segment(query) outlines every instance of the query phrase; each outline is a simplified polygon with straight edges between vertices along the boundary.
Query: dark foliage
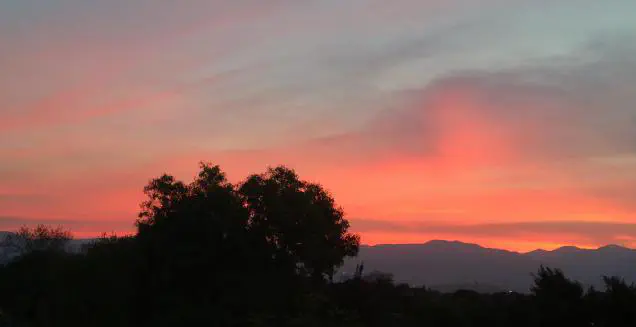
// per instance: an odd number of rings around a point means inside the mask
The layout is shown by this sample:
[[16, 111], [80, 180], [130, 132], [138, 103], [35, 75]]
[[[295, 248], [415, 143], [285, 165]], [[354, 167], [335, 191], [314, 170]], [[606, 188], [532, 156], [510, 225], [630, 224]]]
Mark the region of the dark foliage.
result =
[[346, 256], [356, 256], [359, 244], [359, 237], [348, 232], [349, 226], [342, 210], [320, 185], [303, 181], [290, 169], [279, 167], [249, 177], [237, 185], [230, 184], [219, 167], [202, 164], [200, 172], [193, 182], [187, 184], [167, 175], [152, 180], [144, 190], [149, 199], [142, 204], [135, 235], [127, 237], [104, 236], [80, 251], [64, 251], [71, 235], [62, 229], [39, 226], [34, 229], [25, 228], [7, 241], [21, 255], [0, 268], [0, 326], [370, 326], [559, 326], [636, 326], [636, 287], [616, 277], [604, 277], [606, 290], [584, 289], [579, 283], [569, 280], [560, 270], [540, 267], [531, 294], [506, 293], [484, 294], [468, 291], [444, 294], [424, 288], [394, 283], [392, 275], [380, 272], [364, 273], [364, 263], [359, 265], [353, 278], [343, 282], [334, 283], [331, 278]]
[[72, 238], [72, 234], [60, 226], [56, 227], [52, 227], [41, 224], [33, 228], [21, 227], [17, 232], [6, 235], [0, 244], [4, 250], [11, 255], [22, 255], [36, 251], [62, 252], [66, 250], [67, 245]]

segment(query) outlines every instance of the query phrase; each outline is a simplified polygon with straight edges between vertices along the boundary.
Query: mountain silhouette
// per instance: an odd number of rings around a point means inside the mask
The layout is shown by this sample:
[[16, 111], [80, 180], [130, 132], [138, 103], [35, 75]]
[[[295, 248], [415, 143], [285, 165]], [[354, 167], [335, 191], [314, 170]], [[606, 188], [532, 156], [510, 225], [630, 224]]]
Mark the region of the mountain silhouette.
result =
[[[636, 281], [636, 250], [614, 245], [609, 245], [594, 249], [583, 249], [572, 246], [566, 246], [550, 251], [540, 249], [525, 253], [483, 247], [479, 245], [454, 241], [433, 240], [423, 244], [388, 244], [371, 246], [362, 245], [357, 257], [346, 260], [337, 277], [344, 280], [354, 275], [357, 264], [363, 263], [367, 274], [376, 271], [392, 274], [394, 281], [398, 283], [405, 283], [415, 286], [423, 286], [445, 292], [451, 292], [461, 289], [473, 290], [486, 293], [506, 291], [528, 292], [533, 280], [532, 275], [542, 265], [563, 270], [566, 275], [588, 286], [603, 288], [602, 276], [620, 276], [630, 283]], [[70, 242], [68, 249], [72, 251], [79, 251], [82, 245], [90, 243], [92, 239], [78, 239]], [[13, 256], [0, 246], [0, 264]], [[0, 232], [0, 241], [10, 232]]]
[[610, 245], [591, 250], [568, 246], [549, 251], [539, 250], [523, 253], [487, 248], [478, 245], [453, 241], [434, 240], [424, 244], [402, 244], [367, 246], [361, 246], [358, 257], [348, 260], [340, 271], [340, 278], [348, 278], [359, 263], [364, 263], [365, 272], [378, 271], [392, 274], [396, 282], [419, 286], [425, 285], [430, 288], [442, 291], [453, 291], [459, 289], [468, 289], [484, 292], [512, 291], [521, 292], [528, 292], [533, 280], [531, 275], [542, 265], [561, 269], [570, 277], [586, 285], [602, 288], [602, 275], [623, 277], [628, 282], [636, 282], [636, 251], [616, 245]]

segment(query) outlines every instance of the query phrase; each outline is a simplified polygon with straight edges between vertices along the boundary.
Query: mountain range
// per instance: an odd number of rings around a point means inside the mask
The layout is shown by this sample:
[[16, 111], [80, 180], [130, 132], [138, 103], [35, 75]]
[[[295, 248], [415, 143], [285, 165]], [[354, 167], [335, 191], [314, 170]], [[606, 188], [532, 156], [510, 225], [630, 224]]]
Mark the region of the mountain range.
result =
[[602, 275], [623, 277], [628, 282], [636, 282], [636, 250], [614, 245], [605, 246], [597, 249], [583, 249], [569, 246], [550, 251], [540, 250], [524, 253], [495, 249], [485, 248], [478, 245], [452, 241], [442, 241], [436, 240], [423, 244], [406, 244], [361, 246], [358, 257], [346, 261], [339, 274], [338, 278], [346, 278], [352, 275], [358, 264], [363, 264], [365, 274], [375, 271], [392, 274], [395, 282], [419, 286], [424, 286], [442, 291], [453, 291], [459, 289], [471, 289], [483, 292], [509, 291], [528, 292], [533, 282], [532, 274], [542, 265], [563, 270], [567, 277], [579, 281], [586, 287], [593, 286], [602, 290]]
[[[593, 286], [599, 289], [603, 289], [602, 276], [620, 276], [628, 282], [636, 282], [636, 250], [614, 245], [610, 245], [594, 249], [583, 249], [571, 246], [562, 247], [551, 251], [539, 250], [523, 253], [487, 248], [474, 244], [451, 241], [434, 240], [423, 244], [362, 245], [357, 257], [347, 259], [335, 278], [340, 279], [350, 278], [359, 264], [364, 265], [364, 273], [380, 272], [392, 275], [395, 282], [409, 284], [413, 286], [423, 286], [445, 292], [450, 292], [460, 289], [467, 289], [483, 292], [496, 292], [505, 291], [528, 292], [533, 282], [532, 274], [542, 265], [563, 270], [567, 277], [579, 281], [586, 287]], [[69, 244], [71, 251], [77, 251], [82, 245], [92, 241], [89, 239], [74, 240]], [[8, 257], [5, 249], [0, 246], [0, 261]], [[9, 233], [0, 231], [0, 241]]]

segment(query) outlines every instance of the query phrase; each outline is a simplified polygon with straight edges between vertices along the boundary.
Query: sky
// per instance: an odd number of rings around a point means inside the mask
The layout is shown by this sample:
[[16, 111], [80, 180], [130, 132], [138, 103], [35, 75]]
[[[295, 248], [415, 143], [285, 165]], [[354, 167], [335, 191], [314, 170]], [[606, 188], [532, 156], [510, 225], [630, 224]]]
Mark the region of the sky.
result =
[[457, 240], [518, 251], [573, 245], [590, 248], [612, 243], [636, 248], [636, 3], [632, 0], [269, 0], [201, 1], [141, 0], [0, 0], [0, 231], [41, 223], [66, 226], [82, 238], [108, 232], [131, 232], [147, 181], [165, 172], [187, 181], [196, 174], [199, 160], [219, 164], [233, 182], [281, 163], [295, 169], [302, 178], [321, 183], [332, 193], [365, 244], [396, 243], [422, 243], [432, 239]]

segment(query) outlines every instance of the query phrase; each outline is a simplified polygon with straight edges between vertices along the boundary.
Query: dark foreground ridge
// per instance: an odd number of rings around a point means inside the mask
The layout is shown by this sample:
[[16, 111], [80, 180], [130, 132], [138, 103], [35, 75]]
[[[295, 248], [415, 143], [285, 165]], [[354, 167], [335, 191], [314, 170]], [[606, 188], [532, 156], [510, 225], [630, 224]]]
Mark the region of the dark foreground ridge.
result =
[[[154, 326], [332, 326], [336, 327], [485, 326], [493, 327], [636, 326], [636, 287], [620, 277], [597, 276], [599, 288], [588, 288], [567, 276], [561, 270], [541, 266], [545, 261], [580, 268], [578, 259], [592, 260], [599, 270], [634, 271], [633, 251], [612, 246], [590, 251], [567, 249], [520, 254], [455, 242], [434, 241], [423, 245], [396, 245], [360, 247], [358, 236], [349, 232], [349, 223], [331, 195], [319, 185], [301, 180], [294, 171], [283, 167], [272, 168], [263, 174], [249, 176], [240, 184], [230, 184], [217, 166], [202, 164], [199, 174], [191, 183], [181, 182], [168, 175], [153, 179], [144, 189], [147, 199], [142, 205], [135, 234], [128, 237], [105, 236], [93, 242], [73, 241], [71, 233], [61, 228], [40, 226], [2, 235], [4, 263], [0, 265], [0, 326]], [[415, 283], [420, 278], [431, 285], [436, 281], [463, 281], [466, 287], [477, 284], [469, 280], [476, 275], [496, 287], [513, 283], [520, 276], [526, 276], [535, 271], [526, 294], [508, 291], [483, 294], [468, 290], [443, 293]], [[620, 255], [625, 265], [617, 268], [606, 258]]]

